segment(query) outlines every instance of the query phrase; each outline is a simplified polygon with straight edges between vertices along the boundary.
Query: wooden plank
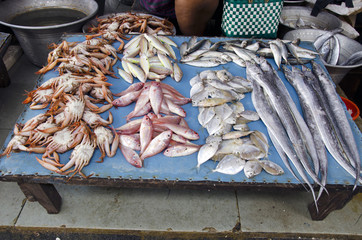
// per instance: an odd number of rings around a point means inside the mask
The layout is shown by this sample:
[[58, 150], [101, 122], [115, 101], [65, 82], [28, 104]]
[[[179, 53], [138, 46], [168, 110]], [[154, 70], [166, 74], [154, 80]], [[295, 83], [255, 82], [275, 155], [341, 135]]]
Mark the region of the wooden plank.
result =
[[323, 193], [317, 203], [318, 207], [318, 211], [316, 208], [314, 202], [308, 205], [308, 207], [312, 220], [324, 220], [332, 211], [342, 209], [351, 199], [352, 201], [353, 196], [359, 192], [357, 191], [341, 191], [329, 190], [329, 194]]
[[0, 58], [0, 86], [1, 88], [9, 86], [10, 82], [10, 78], [7, 71], [6, 67], [1, 57]]
[[60, 212], [61, 204], [61, 197], [56, 189], [53, 184], [42, 184], [34, 183], [18, 182], [18, 184], [25, 195], [30, 201], [34, 201], [35, 200], [39, 202], [47, 211], [50, 214], [55, 214]]

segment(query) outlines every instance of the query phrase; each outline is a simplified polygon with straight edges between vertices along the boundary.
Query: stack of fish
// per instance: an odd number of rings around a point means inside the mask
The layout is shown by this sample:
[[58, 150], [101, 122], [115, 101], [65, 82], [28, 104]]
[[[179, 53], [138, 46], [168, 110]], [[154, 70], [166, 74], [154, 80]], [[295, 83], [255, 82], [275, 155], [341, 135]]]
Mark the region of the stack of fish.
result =
[[344, 30], [340, 28], [331, 31], [327, 31], [327, 32], [318, 36], [314, 41], [314, 46], [321, 56], [325, 62], [331, 65], [339, 65], [344, 66], [360, 64], [362, 61], [362, 51], [359, 51], [354, 53], [349, 56], [348, 57], [345, 61], [341, 62], [339, 58], [340, 56], [340, 41], [336, 34], [340, 33]]
[[210, 159], [220, 161], [214, 171], [233, 175], [238, 173], [244, 169], [245, 175], [250, 178], [259, 174], [264, 168], [269, 174], [278, 175], [284, 173], [281, 167], [270, 161], [261, 159], [267, 157], [268, 151], [268, 141], [265, 135], [258, 131], [250, 131], [247, 122], [254, 121], [260, 119], [257, 113], [249, 110], [245, 110], [244, 106], [239, 100], [244, 98], [244, 93], [252, 91], [251, 82], [244, 78], [238, 76], [234, 76], [226, 70], [217, 70], [219, 71], [206, 70], [197, 75], [189, 81], [191, 85], [190, 96], [194, 106], [199, 107], [199, 112], [198, 119], [200, 124], [207, 129], [209, 136], [206, 140], [206, 144], [201, 147], [198, 156], [198, 161], [197, 168]]
[[[317, 64], [313, 61], [312, 70], [302, 66], [302, 70], [293, 66], [291, 71], [285, 67], [283, 68], [287, 80], [293, 85], [297, 92], [304, 112], [306, 121], [308, 121], [313, 131], [313, 137], [318, 147], [324, 149], [324, 145], [337, 162], [352, 176], [356, 179], [355, 186], [358, 182], [362, 183], [362, 179], [360, 171], [360, 158], [357, 146], [349, 123], [347, 118], [340, 98], [336, 92], [334, 87], [324, 70]], [[324, 150], [318, 149], [319, 151], [323, 151], [321, 155], [325, 158]]]
[[[264, 58], [256, 59], [259, 63], [253, 62], [247, 62], [247, 68], [246, 70], [248, 78], [253, 81], [252, 101], [260, 117], [267, 127], [269, 135], [273, 143], [285, 165], [294, 176], [300, 181], [292, 169], [288, 157], [302, 179], [312, 191], [315, 201], [317, 200], [308, 176], [321, 187], [318, 198], [325, 188], [327, 178], [327, 158], [324, 146], [318, 132], [321, 132], [322, 128], [327, 129], [325, 112], [316, 105], [321, 92], [316, 93], [306, 88], [297, 90], [303, 92], [304, 97], [300, 99], [304, 107], [306, 103], [310, 106], [304, 109], [305, 118], [300, 114], [295, 105], [284, 84], [276, 72]], [[322, 81], [324, 90], [328, 92], [326, 99], [324, 103], [329, 109], [340, 108], [338, 114], [340, 118], [344, 119], [343, 123], [345, 128], [350, 128], [340, 101], [337, 100], [335, 90], [325, 73], [318, 68], [316, 76], [312, 81], [315, 85]], [[291, 83], [301, 82], [302, 77], [298, 73], [297, 68], [293, 67], [293, 72], [284, 66], [283, 67], [286, 76]], [[351, 173], [351, 168], [347, 170], [355, 177], [359, 175], [359, 157], [355, 159], [356, 155], [352, 155], [351, 164], [356, 168]], [[332, 129], [338, 129], [335, 125], [322, 133], [330, 135], [325, 140], [322, 138], [329, 150], [328, 145], [333, 137], [333, 133]], [[332, 152], [342, 148], [343, 144], [338, 146], [337, 140], [334, 140], [335, 144]], [[348, 145], [355, 140], [350, 129], [346, 134], [351, 139]], [[310, 116], [315, 117], [313, 122]], [[314, 68], [318, 67], [314, 62]], [[345, 168], [346, 164], [340, 164]], [[324, 74], [323, 81], [321, 75]], [[334, 116], [330, 118], [334, 120]], [[306, 95], [306, 90], [309, 95]], [[310, 98], [314, 95], [313, 99]]]
[[313, 59], [315, 59], [318, 53], [299, 46], [300, 41], [283, 41], [279, 39], [268, 41], [254, 40], [250, 39], [246, 40], [235, 39], [213, 43], [208, 39], [197, 40], [197, 37], [193, 37], [187, 42], [183, 42], [180, 46], [181, 62], [196, 67], [215, 67], [221, 64], [232, 62], [242, 67], [246, 67], [246, 61], [254, 61], [258, 56], [273, 57], [279, 69], [281, 62], [293, 64], [304, 63]]
[[[184, 97], [175, 89], [169, 85], [159, 82], [148, 82], [144, 83], [140, 82], [132, 85], [120, 93], [116, 94], [119, 98], [114, 101], [114, 106], [126, 106], [136, 101], [134, 110], [127, 115], [127, 120], [137, 117], [143, 117], [131, 121], [115, 129], [120, 136], [120, 148], [127, 161], [136, 167], [142, 167], [144, 159], [157, 154], [165, 150], [164, 155], [172, 157], [189, 155], [199, 150], [199, 146], [189, 141], [199, 139], [199, 135], [194, 130], [190, 129], [184, 118], [187, 114], [180, 106], [189, 103], [191, 99]], [[136, 151], [140, 151], [139, 155]], [[165, 116], [160, 115], [165, 113]]]
[[[176, 62], [176, 55], [172, 47], [178, 48], [177, 44], [170, 39], [168, 37], [148, 34], [142, 34], [135, 37], [124, 46], [123, 57], [121, 61], [123, 69], [118, 68], [119, 75], [126, 81], [133, 84], [133, 77], [137, 78], [144, 83], [147, 79], [154, 80], [161, 80], [170, 75], [178, 83], [182, 78], [183, 74], [180, 68]], [[175, 60], [173, 63], [170, 58]]]
[[172, 157], [184, 156], [189, 155], [199, 150], [200, 146], [192, 143], [190, 140], [198, 140], [199, 136], [196, 132], [189, 128], [185, 120], [181, 116], [169, 115], [165, 116], [157, 115], [151, 112], [141, 118], [133, 120], [115, 129], [120, 136], [120, 148], [126, 160], [134, 166], [139, 168], [143, 166], [144, 159], [151, 157], [163, 151], [165, 156]]
[[117, 107], [123, 107], [128, 105], [135, 101], [136, 101], [135, 107], [133, 111], [127, 115], [127, 121], [135, 117], [139, 117], [148, 114], [152, 110], [156, 115], [163, 114], [169, 115], [174, 114], [178, 115], [182, 117], [186, 117], [186, 111], [180, 106], [187, 104], [192, 100], [190, 98], [186, 98], [170, 85], [159, 82], [148, 82], [144, 84], [140, 82], [141, 83], [136, 83], [130, 86], [125, 90], [119, 93], [114, 94], [120, 98], [113, 100], [113, 105]]

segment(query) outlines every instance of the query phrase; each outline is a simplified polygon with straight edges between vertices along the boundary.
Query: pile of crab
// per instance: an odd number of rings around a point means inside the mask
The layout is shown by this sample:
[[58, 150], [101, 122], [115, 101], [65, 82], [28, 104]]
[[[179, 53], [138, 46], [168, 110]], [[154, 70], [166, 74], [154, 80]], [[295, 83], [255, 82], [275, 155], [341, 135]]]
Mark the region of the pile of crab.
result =
[[36, 74], [43, 74], [55, 68], [60, 74], [69, 73], [85, 74], [94, 72], [99, 75], [109, 75], [115, 78], [117, 78], [114, 74], [112, 68], [116, 63], [118, 59], [117, 53], [118, 50], [112, 46], [112, 42], [99, 38], [87, 40], [80, 43], [63, 41], [59, 44], [51, 44], [52, 51], [48, 54], [47, 65], [40, 69]]
[[175, 35], [175, 27], [171, 22], [166, 19], [156, 17], [148, 14], [136, 13], [126, 12], [128, 13], [116, 13], [108, 15], [103, 17], [97, 18], [97, 24], [87, 29], [88, 33], [94, 33], [93, 37], [94, 36], [101, 36], [106, 39], [110, 40], [115, 38], [119, 41], [121, 41], [117, 38], [121, 38], [125, 34], [136, 34], [145, 33], [161, 35]]
[[[118, 137], [107, 126], [113, 122], [113, 117], [110, 111], [107, 121], [98, 115], [112, 108], [113, 95], [109, 89], [110, 84], [105, 75], [110, 73], [111, 66], [117, 61], [116, 49], [101, 39], [93, 39], [97, 41], [87, 41], [76, 44], [68, 44], [65, 40], [48, 55], [54, 66], [58, 64], [59, 76], [51, 78], [32, 91], [27, 93], [27, 97], [23, 103], [28, 104], [30, 109], [43, 111], [23, 124], [16, 124], [13, 137], [2, 155], [9, 155], [12, 150], [16, 150], [39, 153], [43, 154], [41, 159], [37, 158], [38, 162], [47, 169], [61, 174], [78, 173], [85, 177], [81, 171], [89, 162], [96, 147], [100, 149], [101, 153], [100, 162], [106, 156], [114, 156], [118, 147]], [[74, 149], [68, 162], [64, 165], [59, 162], [59, 155], [71, 149]], [[96, 54], [104, 54], [105, 66], [95, 64]], [[95, 49], [102, 52], [91, 52]], [[113, 55], [114, 59], [108, 56]]]

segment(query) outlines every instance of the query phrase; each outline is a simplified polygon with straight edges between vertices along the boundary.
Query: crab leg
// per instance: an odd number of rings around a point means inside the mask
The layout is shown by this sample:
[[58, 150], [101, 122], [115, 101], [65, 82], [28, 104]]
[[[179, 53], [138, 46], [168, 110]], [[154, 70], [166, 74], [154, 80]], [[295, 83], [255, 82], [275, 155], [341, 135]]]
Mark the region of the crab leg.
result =
[[40, 158], [36, 157], [36, 160], [45, 168], [49, 170], [57, 173], [62, 174], [62, 173], [57, 167], [52, 164], [39, 159]]

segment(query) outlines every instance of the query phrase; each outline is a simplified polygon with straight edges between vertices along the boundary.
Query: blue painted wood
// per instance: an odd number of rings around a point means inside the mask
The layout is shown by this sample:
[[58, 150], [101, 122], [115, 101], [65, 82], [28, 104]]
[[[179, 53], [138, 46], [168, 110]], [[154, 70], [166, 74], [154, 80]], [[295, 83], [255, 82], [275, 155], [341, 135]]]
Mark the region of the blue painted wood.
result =
[[[286, 169], [269, 138], [270, 149], [269, 159], [277, 163], [285, 169], [285, 174], [281, 176], [273, 176], [263, 172], [259, 175], [251, 179], [246, 178], [243, 172], [235, 175], [229, 175], [211, 172], [215, 168], [218, 163], [210, 160], [202, 165], [199, 172], [195, 168], [197, 161], [197, 153], [183, 157], [170, 158], [163, 155], [162, 153], [150, 158], [145, 159], [144, 167], [140, 169], [131, 166], [124, 158], [119, 149], [116, 156], [112, 158], [105, 157], [103, 164], [96, 162], [100, 156], [99, 150], [96, 151], [88, 166], [83, 169], [84, 175], [94, 174], [91, 178], [101, 178], [146, 179], [192, 181], [231, 182], [276, 183], [293, 183], [298, 184], [298, 182]], [[19, 153], [12, 153], [9, 158], [5, 157], [0, 158], [0, 174], [4, 176], [7, 175], [40, 175], [47, 176], [51, 174], [58, 176], [38, 164], [34, 156], [42, 157], [38, 154], [21, 152]], [[174, 87], [184, 96], [189, 97], [190, 86], [189, 81], [193, 76], [209, 68], [199, 68], [190, 66], [183, 64], [179, 64], [184, 74], [182, 80], [178, 83], [169, 77], [162, 81]], [[355, 180], [328, 154], [329, 163], [328, 166], [328, 184], [338, 184], [353, 185]], [[186, 120], [191, 128], [199, 133], [200, 139], [193, 143], [200, 144], [205, 144], [205, 139], [208, 135], [206, 130], [201, 127], [197, 120], [198, 109], [188, 104], [183, 106], [187, 113]], [[126, 123], [125, 116], [134, 109], [134, 103], [126, 107], [110, 110], [114, 117], [113, 127], [118, 127]], [[209, 69], [213, 70], [226, 69], [234, 75], [246, 77], [245, 68], [242, 68], [233, 63], [228, 64]], [[127, 88], [130, 84], [121, 79], [109, 78], [109, 82], [113, 85], [109, 88], [113, 93], [117, 93]], [[362, 135], [358, 128], [346, 111], [356, 141], [358, 146], [360, 155], [362, 156]], [[41, 110], [31, 110], [26, 106], [18, 121], [22, 123], [41, 112]], [[295, 92], [282, 73], [279, 70], [278, 73], [284, 82], [293, 99], [301, 112], [299, 101]], [[265, 125], [260, 120], [248, 124], [251, 130], [258, 130], [268, 136]], [[249, 93], [241, 101], [247, 110], [255, 110], [251, 100], [251, 94]], [[49, 79], [58, 75], [56, 71], [52, 71], [39, 78], [39, 84]], [[84, 35], [70, 35], [66, 37], [66, 41], [84, 41]], [[183, 42], [189, 40], [189, 37], [176, 36], [171, 38], [179, 45]], [[61, 162], [65, 163], [68, 161], [71, 151], [61, 154]], [[209, 38], [213, 42], [227, 39], [225, 38]], [[113, 68], [116, 73], [118, 67], [122, 67], [119, 61]], [[312, 48], [310, 43], [304, 42], [302, 46]], [[6, 146], [12, 135], [11, 131], [6, 141], [4, 147]], [[275, 69], [276, 67], [274, 60], [268, 59]], [[108, 112], [101, 114], [103, 118], [108, 118]], [[113, 45], [117, 48], [120, 44], [116, 43]], [[177, 52], [178, 59], [180, 59], [179, 53]]]

